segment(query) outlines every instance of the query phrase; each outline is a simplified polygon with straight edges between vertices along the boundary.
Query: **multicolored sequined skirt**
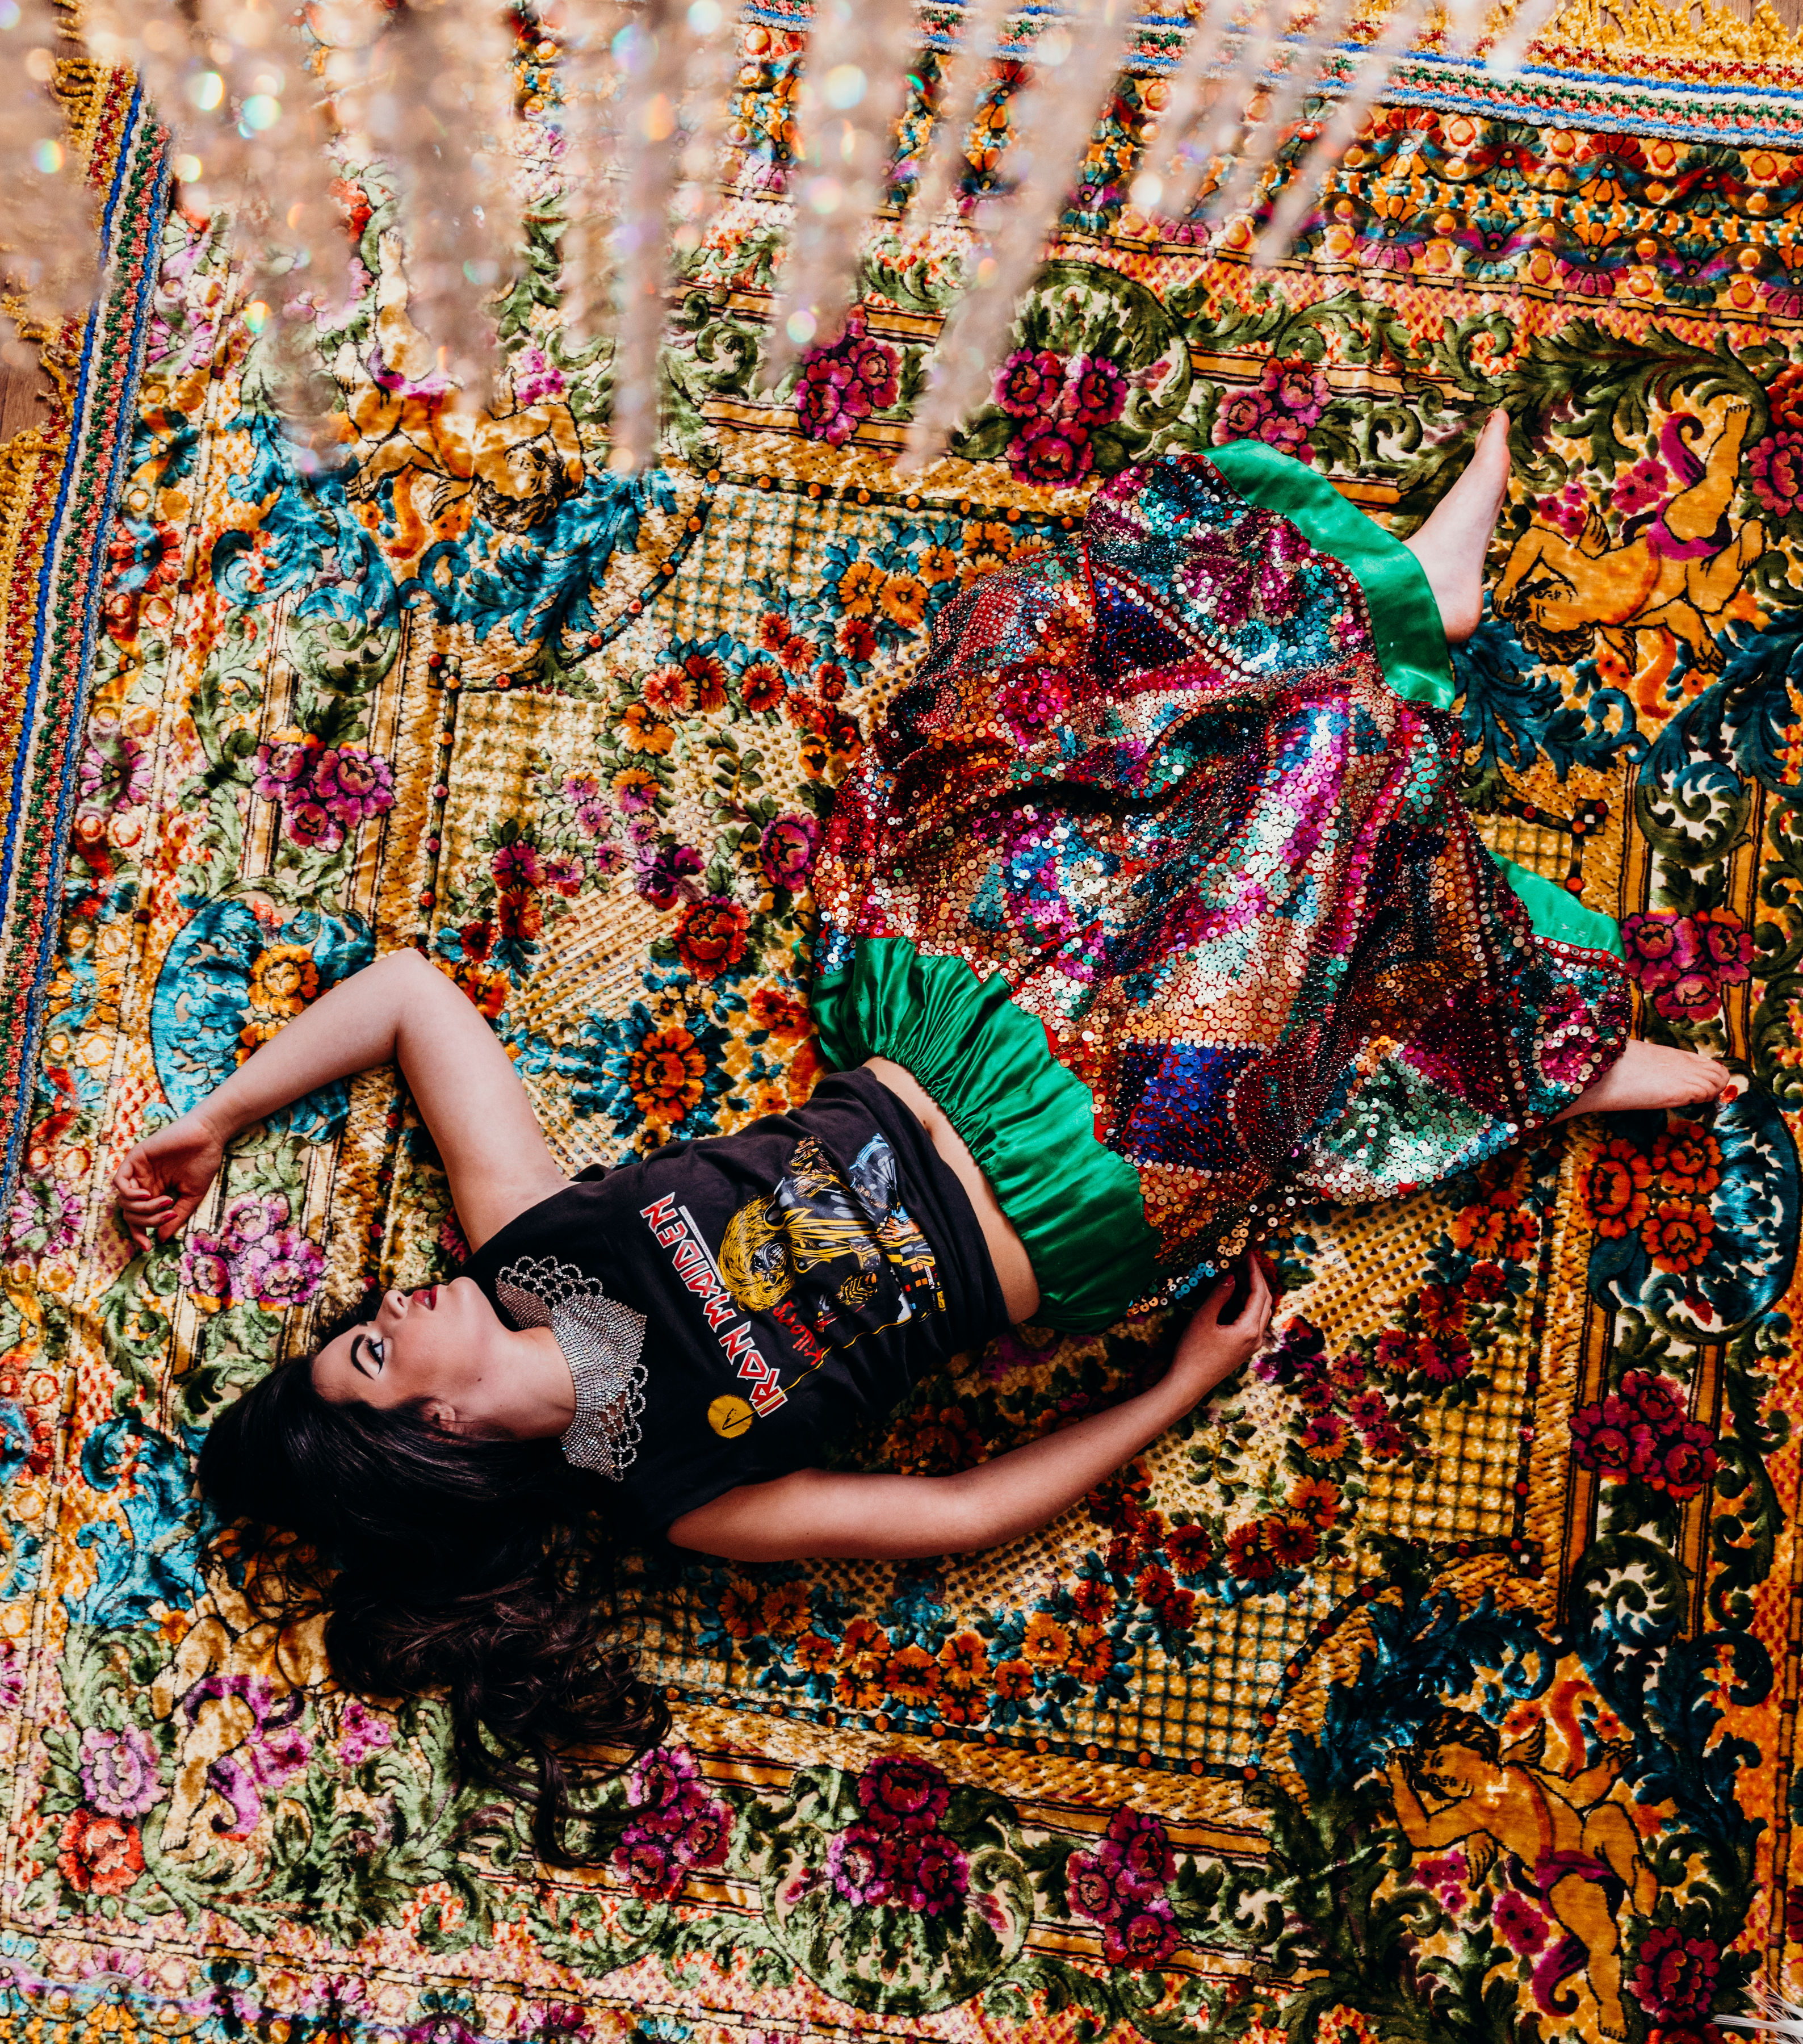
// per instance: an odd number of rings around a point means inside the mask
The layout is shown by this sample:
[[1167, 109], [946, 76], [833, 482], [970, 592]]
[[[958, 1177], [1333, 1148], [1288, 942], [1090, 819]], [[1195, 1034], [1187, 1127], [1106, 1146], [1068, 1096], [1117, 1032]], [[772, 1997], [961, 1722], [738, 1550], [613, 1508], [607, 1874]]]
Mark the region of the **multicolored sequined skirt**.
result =
[[840, 794], [817, 873], [814, 1005], [827, 1055], [842, 1066], [879, 1054], [905, 1066], [940, 1102], [991, 1179], [1034, 1262], [1049, 1325], [1089, 1331], [1202, 1281], [1299, 1200], [1362, 1201], [1402, 1192], [1476, 1163], [1560, 1112], [1620, 1055], [1630, 1014], [1613, 925], [1526, 875], [1519, 887], [1485, 849], [1457, 797], [1460, 745], [1437, 608], [1415, 559], [1304, 467], [1255, 444], [1141, 466], [1098, 493], [1079, 537], [976, 585], [942, 615], [926, 659]]

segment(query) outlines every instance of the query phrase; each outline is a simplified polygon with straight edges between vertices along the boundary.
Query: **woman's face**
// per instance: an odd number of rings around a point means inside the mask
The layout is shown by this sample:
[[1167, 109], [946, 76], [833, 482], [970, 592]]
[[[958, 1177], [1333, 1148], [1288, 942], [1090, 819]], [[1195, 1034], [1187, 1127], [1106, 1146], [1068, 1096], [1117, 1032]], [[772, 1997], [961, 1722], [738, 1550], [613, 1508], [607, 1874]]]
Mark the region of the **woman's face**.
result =
[[337, 1337], [319, 1351], [313, 1363], [313, 1383], [328, 1403], [359, 1403], [390, 1409], [426, 1400], [428, 1417], [443, 1418], [431, 1409], [435, 1404], [452, 1410], [491, 1373], [508, 1333], [480, 1286], [466, 1277], [409, 1293], [392, 1289], [384, 1294], [374, 1317]]

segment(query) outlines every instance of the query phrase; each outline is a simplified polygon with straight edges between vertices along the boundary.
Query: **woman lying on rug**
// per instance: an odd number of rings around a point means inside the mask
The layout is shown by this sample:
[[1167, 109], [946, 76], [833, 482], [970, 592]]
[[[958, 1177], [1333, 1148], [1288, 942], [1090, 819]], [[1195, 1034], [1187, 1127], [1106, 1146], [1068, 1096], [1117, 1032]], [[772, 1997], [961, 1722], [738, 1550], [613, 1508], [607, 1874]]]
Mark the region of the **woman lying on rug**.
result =
[[[308, 1358], [278, 1369], [217, 1420], [201, 1460], [203, 1488], [221, 1513], [297, 1530], [339, 1562], [330, 1649], [343, 1678], [379, 1693], [448, 1684], [472, 1755], [478, 1723], [547, 1764], [547, 1742], [647, 1731], [654, 1707], [597, 1647], [598, 1619], [564, 1590], [589, 1507], [680, 1547], [734, 1558], [938, 1556], [1004, 1543], [1062, 1513], [1240, 1367], [1265, 1332], [1272, 1296], [1248, 1244], [1299, 1200], [1368, 1201], [1460, 1171], [1570, 1113], [1705, 1101], [1728, 1077], [1704, 1058], [1626, 1040], [1629, 1005], [1613, 924], [1485, 851], [1462, 807], [1446, 645], [1476, 628], [1484, 554], [1507, 482], [1507, 422], [1494, 417], [1466, 473], [1406, 548], [1387, 536], [1310, 470], [1254, 442], [1140, 467], [1096, 494], [1080, 544], [980, 582], [944, 613], [923, 666], [841, 793], [819, 869], [813, 1008], [834, 1075], [795, 1112], [568, 1181], [549, 1152], [511, 1062], [472, 1005], [415, 951], [394, 953], [326, 993], [194, 1111], [132, 1151], [116, 1182], [134, 1240], [168, 1236], [194, 1212], [234, 1134], [325, 1082], [397, 1059], [443, 1161], [473, 1258], [450, 1284], [378, 1294]], [[827, 1446], [1014, 1321], [1088, 1332], [1231, 1268], [1241, 1258], [1243, 1304], [1222, 1276], [1150, 1389], [961, 1473], [931, 1477], [827, 1471]]]

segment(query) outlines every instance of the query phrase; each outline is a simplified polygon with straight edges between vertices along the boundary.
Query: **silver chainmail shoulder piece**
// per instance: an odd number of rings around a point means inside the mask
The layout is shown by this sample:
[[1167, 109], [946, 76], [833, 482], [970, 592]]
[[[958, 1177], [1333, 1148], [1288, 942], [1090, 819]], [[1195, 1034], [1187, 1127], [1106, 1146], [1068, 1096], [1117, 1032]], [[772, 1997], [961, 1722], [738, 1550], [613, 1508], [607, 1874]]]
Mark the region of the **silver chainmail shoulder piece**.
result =
[[554, 1259], [526, 1257], [507, 1266], [498, 1276], [496, 1293], [518, 1326], [550, 1328], [570, 1368], [576, 1395], [575, 1418], [560, 1439], [561, 1451], [571, 1464], [617, 1479], [635, 1458], [640, 1437], [639, 1420], [644, 1406], [645, 1366], [640, 1358], [646, 1327], [646, 1316], [607, 1297], [600, 1282]]

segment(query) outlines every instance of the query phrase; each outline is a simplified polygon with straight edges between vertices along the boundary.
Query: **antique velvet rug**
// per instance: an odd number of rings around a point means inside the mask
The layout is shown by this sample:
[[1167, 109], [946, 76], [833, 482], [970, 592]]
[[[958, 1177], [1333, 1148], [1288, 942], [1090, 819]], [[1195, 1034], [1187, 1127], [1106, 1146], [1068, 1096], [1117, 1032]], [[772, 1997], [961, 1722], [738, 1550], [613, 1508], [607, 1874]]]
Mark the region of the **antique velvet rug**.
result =
[[[873, 249], [859, 318], [781, 392], [754, 374], [797, 36], [780, 9], [747, 17], [735, 206], [689, 262], [670, 328], [669, 460], [635, 482], [606, 467], [604, 363], [560, 345], [550, 210], [504, 312], [502, 396], [474, 421], [396, 373], [408, 332], [378, 180], [352, 189], [368, 291], [324, 344], [348, 412], [347, 461], [313, 463], [281, 428], [278, 380], [215, 223], [178, 209], [119, 275], [155, 309], [104, 590], [62, 628], [94, 632], [53, 957], [5, 971], [44, 1016], [0, 1304], [5, 1816], [0, 2019], [13, 2038], [946, 2038], [1703, 2041], [1755, 1978], [1797, 1988], [1796, 1259], [1803, 1055], [1803, 55], [1774, 23], [1576, 2], [1522, 78], [1502, 87], [1429, 50], [1407, 64], [1280, 271], [1161, 236], [1123, 197], [1171, 40], [1149, 25], [989, 406], [934, 470], [898, 478], [891, 460], [954, 281], [957, 240]], [[1492, 563], [1493, 612], [1460, 661], [1469, 801], [1495, 847], [1624, 920], [1648, 1033], [1727, 1057], [1739, 1084], [1718, 1111], [1577, 1123], [1470, 1177], [1380, 1208], [1306, 1212], [1277, 1247], [1287, 1289], [1276, 1352], [1042, 1535], [959, 1562], [693, 1568], [629, 1585], [628, 1623], [674, 1712], [670, 1745], [612, 1792], [606, 1868], [552, 1877], [533, 1865], [513, 1811], [452, 1781], [437, 1706], [336, 1692], [313, 1628], [276, 1631], [197, 1558], [190, 1454], [209, 1416], [370, 1277], [427, 1282], [461, 1245], [434, 1154], [389, 1074], [324, 1089], [247, 1139], [186, 1242], [132, 1257], [105, 1191], [120, 1156], [336, 978], [389, 947], [419, 945], [493, 1020], [571, 1165], [725, 1129], [805, 1095], [819, 1072], [800, 965], [819, 817], [941, 604], [1079, 513], [1092, 483], [1147, 453], [1256, 436], [1308, 455], [1356, 504], [1406, 528], [1498, 404], [1512, 414], [1517, 475]], [[1156, 1368], [1172, 1327], [1149, 1317], [1082, 1341], [1022, 1329], [935, 1383], [857, 1455], [869, 1466], [943, 1472], [1067, 1420]], [[79, 490], [6, 528], [91, 560], [104, 459], [69, 442]], [[8, 557], [9, 667], [52, 647], [19, 551]], [[543, 96], [531, 35], [518, 58], [529, 111]], [[981, 118], [1006, 127], [1006, 64]]]

